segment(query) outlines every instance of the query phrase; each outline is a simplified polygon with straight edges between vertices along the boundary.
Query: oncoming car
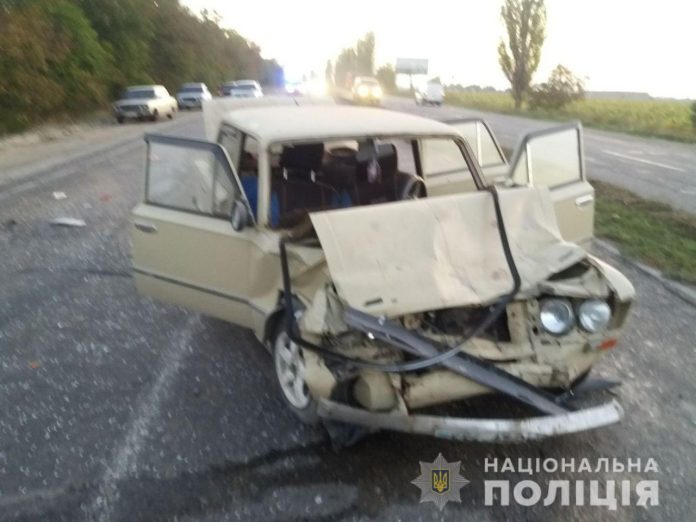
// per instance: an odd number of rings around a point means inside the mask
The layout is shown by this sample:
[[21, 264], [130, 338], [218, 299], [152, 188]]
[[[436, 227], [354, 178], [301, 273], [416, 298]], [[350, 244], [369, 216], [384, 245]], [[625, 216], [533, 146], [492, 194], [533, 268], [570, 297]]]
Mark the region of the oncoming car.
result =
[[129, 87], [125, 92], [122, 98], [114, 103], [113, 108], [114, 115], [118, 123], [123, 123], [128, 119], [147, 120], [155, 121], [159, 118], [165, 116], [172, 119], [177, 111], [177, 100], [172, 97], [164, 86], [160, 85], [144, 85]]
[[[491, 441], [526, 440], [596, 428], [620, 421], [622, 409], [616, 400], [578, 410], [568, 399], [580, 391], [589, 371], [616, 344], [634, 298], [634, 288], [622, 274], [580, 247], [592, 238], [593, 190], [583, 174], [579, 126], [572, 125], [526, 136], [510, 166], [484, 122], [471, 119], [445, 123], [393, 111], [346, 106], [295, 105], [293, 100], [273, 105], [241, 106], [212, 119], [215, 103], [204, 105], [210, 142], [149, 134], [145, 200], [132, 211], [134, 280], [141, 293], [246, 327], [271, 351], [279, 392], [287, 405], [304, 423], [324, 422], [337, 440], [345, 440], [336, 426], [399, 430], [447, 438]], [[425, 408], [491, 393], [503, 394], [536, 410], [540, 416], [511, 419], [462, 418], [418, 413]]]
[[383, 95], [383, 91], [377, 79], [372, 77], [363, 77], [365, 76], [355, 78], [352, 89], [353, 101], [359, 104], [373, 104], [378, 105], [381, 103]]
[[181, 86], [176, 96], [179, 108], [183, 109], [202, 108], [203, 101], [212, 99], [212, 96], [206, 84], [204, 83], [186, 83]]
[[263, 96], [263, 92], [258, 82], [254, 80], [238, 80], [223, 84], [221, 91], [221, 96], [228, 96], [238, 98], [259, 98]]

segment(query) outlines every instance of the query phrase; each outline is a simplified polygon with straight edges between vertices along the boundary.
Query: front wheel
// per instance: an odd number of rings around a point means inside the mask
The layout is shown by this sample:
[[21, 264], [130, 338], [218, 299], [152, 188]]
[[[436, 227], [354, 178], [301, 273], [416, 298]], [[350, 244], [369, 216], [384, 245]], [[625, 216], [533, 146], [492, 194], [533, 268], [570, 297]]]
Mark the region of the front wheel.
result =
[[315, 425], [320, 421], [317, 412], [317, 403], [312, 396], [305, 381], [305, 363], [301, 348], [291, 340], [284, 327], [284, 323], [282, 320], [273, 339], [273, 353], [275, 372], [283, 399], [294, 414], [305, 424]]

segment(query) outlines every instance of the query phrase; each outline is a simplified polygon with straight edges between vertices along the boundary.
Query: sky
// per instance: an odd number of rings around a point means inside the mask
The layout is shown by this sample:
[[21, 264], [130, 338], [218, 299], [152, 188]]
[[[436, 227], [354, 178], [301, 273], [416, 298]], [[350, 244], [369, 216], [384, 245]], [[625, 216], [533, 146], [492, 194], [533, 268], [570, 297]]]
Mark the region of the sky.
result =
[[[509, 87], [497, 62], [497, 45], [505, 30], [499, 14], [502, 0], [432, 0], [413, 2], [386, 0], [353, 0], [341, 3], [324, 0], [253, 0], [246, 2], [232, 2], [228, 0], [181, 0], [195, 12], [205, 9], [218, 12], [222, 17], [222, 25], [233, 29], [261, 46], [265, 58], [274, 58], [285, 67], [287, 77], [300, 77], [313, 71], [323, 76], [326, 60], [335, 58], [342, 49], [351, 46], [368, 31], [375, 32], [377, 65], [395, 62], [396, 58], [428, 58], [430, 76], [440, 76], [445, 83], [491, 85], [500, 89]], [[596, 91], [638, 91], [661, 97], [696, 98], [696, 27], [696, 0], [547, 0], [547, 36], [534, 82], [543, 82], [557, 64], [563, 64], [585, 80], [586, 89]]]

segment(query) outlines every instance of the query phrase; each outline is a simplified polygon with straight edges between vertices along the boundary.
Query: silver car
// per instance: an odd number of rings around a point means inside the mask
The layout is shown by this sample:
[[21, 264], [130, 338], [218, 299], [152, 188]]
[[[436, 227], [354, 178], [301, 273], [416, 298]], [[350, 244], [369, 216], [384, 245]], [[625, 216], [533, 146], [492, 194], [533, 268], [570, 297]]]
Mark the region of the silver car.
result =
[[223, 84], [221, 91], [222, 96], [228, 96], [238, 98], [258, 98], [263, 97], [263, 92], [259, 83], [254, 80], [238, 80]]
[[212, 99], [212, 96], [206, 84], [204, 83], [186, 83], [181, 86], [176, 96], [179, 109], [184, 109], [201, 108], [203, 101]]

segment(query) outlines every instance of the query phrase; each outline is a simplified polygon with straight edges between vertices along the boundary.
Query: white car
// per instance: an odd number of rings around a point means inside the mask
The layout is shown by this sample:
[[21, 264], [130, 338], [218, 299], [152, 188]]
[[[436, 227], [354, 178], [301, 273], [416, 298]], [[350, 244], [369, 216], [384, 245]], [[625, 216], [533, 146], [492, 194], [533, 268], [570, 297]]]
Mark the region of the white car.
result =
[[178, 107], [177, 100], [171, 96], [165, 87], [161, 85], [143, 85], [130, 87], [126, 90], [122, 98], [113, 104], [113, 113], [117, 121], [121, 124], [127, 119], [148, 120], [155, 121], [159, 118], [165, 116], [171, 119], [174, 117]]
[[444, 89], [441, 83], [437, 82], [428, 82], [425, 86], [416, 90], [415, 97], [416, 104], [422, 105], [431, 104], [441, 106], [444, 99]]
[[201, 108], [203, 101], [212, 99], [212, 96], [208, 88], [205, 83], [186, 83], [181, 86], [176, 96], [179, 109]]
[[223, 84], [221, 91], [222, 96], [228, 96], [238, 98], [259, 98], [263, 96], [263, 92], [259, 83], [254, 80], [239, 80]]

